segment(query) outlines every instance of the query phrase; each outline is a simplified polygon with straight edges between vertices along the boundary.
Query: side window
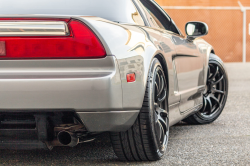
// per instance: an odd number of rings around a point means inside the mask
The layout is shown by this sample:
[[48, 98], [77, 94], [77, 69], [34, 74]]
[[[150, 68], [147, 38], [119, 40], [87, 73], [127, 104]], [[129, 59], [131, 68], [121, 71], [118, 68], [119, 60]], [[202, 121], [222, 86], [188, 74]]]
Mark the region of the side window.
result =
[[[165, 29], [169, 31], [171, 31], [177, 34], [180, 34], [178, 30], [174, 24], [172, 22], [171, 18], [160, 10], [154, 3], [148, 0], [140, 0], [141, 3], [146, 13], [150, 13], [148, 14], [152, 17], [150, 18], [154, 19], [154, 22], [158, 25], [155, 27], [159, 27]], [[151, 22], [150, 20], [148, 21]], [[155, 26], [154, 24], [153, 26]]]

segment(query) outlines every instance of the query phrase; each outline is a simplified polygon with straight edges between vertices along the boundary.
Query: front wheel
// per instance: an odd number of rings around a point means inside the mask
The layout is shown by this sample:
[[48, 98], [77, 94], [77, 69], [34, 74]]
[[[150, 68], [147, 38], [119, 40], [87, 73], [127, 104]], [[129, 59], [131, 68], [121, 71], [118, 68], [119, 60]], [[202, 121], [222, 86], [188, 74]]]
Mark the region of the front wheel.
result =
[[203, 108], [200, 110], [195, 114], [183, 120], [184, 121], [190, 124], [203, 124], [210, 123], [217, 119], [220, 115], [223, 110], [226, 103], [228, 92], [228, 77], [223, 63], [221, 59], [217, 56], [213, 54], [210, 54], [209, 61], [207, 78], [206, 89], [203, 95]]
[[129, 130], [125, 132], [121, 132], [111, 133], [111, 139], [114, 151], [120, 160], [127, 161], [152, 161], [161, 159], [166, 149], [168, 141], [169, 131], [169, 124], [167, 98], [168, 94], [167, 92], [166, 79], [160, 62], [155, 58], [152, 63], [147, 81], [147, 85], [144, 98], [143, 104], [138, 117], [135, 123]]

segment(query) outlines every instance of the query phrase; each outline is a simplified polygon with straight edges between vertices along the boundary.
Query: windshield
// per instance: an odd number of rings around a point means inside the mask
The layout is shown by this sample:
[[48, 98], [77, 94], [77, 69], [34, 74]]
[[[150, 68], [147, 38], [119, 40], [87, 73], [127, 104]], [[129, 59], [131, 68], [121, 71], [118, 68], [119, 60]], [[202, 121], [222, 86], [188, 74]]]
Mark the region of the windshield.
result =
[[113, 21], [124, 23], [136, 23], [136, 20], [139, 15], [136, 9], [131, 0], [0, 0], [0, 14], [4, 14], [4, 15], [8, 14], [12, 15], [19, 14], [37, 14], [66, 15], [95, 16], [103, 18], [108, 20]]

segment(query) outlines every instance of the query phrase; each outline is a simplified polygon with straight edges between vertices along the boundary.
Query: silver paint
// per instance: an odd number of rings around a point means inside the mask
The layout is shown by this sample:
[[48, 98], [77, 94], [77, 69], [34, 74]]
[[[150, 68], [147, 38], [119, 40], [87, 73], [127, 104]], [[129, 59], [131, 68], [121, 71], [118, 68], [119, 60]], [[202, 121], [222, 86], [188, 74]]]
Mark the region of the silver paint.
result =
[[39, 110], [43, 111], [55, 109], [59, 111], [66, 109], [80, 111], [99, 111], [122, 110], [122, 91], [119, 71], [116, 59], [114, 56], [108, 56], [104, 59], [86, 60], [4, 60], [0, 61], [0, 103], [2, 111], [11, 110], [23, 110], [30, 111]]

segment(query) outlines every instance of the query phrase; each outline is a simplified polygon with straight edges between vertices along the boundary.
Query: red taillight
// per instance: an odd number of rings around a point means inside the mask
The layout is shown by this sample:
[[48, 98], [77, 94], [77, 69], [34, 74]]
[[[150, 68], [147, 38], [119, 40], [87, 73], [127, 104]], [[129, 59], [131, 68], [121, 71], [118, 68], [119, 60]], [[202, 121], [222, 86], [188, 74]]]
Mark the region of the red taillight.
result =
[[[5, 55], [1, 55], [0, 59], [69, 59], [75, 59], [80, 58], [78, 59], [91, 58], [102, 58], [106, 56], [106, 52], [102, 44], [92, 30], [87, 26], [83, 23], [77, 20], [63, 20], [67, 23], [70, 33], [66, 36], [11, 36], [0, 37], [0, 42], [2, 46], [5, 45], [5, 49], [1, 48], [0, 49], [5, 50]], [[42, 19], [38, 21], [43, 21]]]

